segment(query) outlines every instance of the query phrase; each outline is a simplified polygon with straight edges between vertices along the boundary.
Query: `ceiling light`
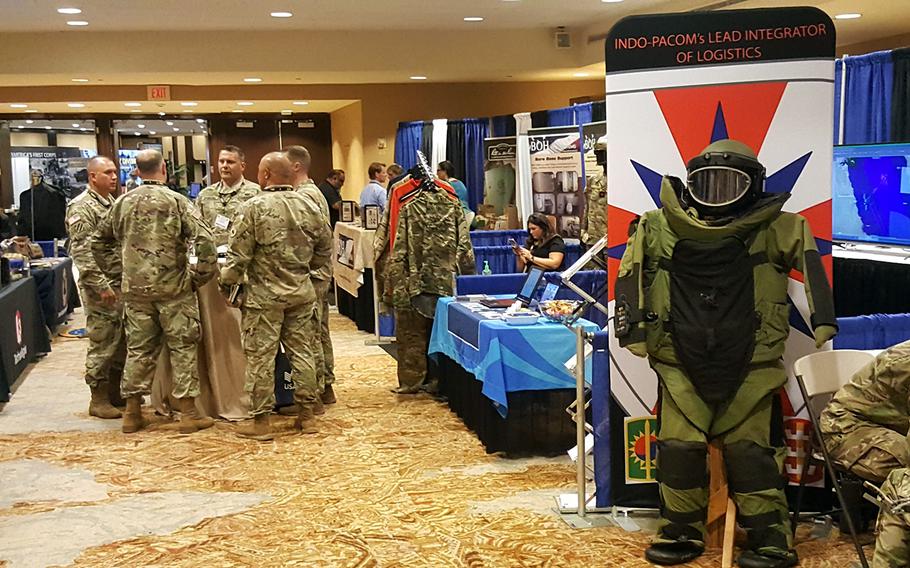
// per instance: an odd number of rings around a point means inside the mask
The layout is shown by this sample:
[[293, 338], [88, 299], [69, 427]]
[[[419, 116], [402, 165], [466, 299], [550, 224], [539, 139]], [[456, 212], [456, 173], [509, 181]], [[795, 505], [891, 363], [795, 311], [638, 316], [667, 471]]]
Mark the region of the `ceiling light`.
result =
[[285, 110], [287, 109], [281, 111], [282, 116], [283, 115], [291, 115], [293, 111], [291, 110]]
[[180, 129], [176, 127], [174, 127], [173, 130], [175, 132], [179, 132]]
[[141, 136], [141, 132], [134, 132], [134, 135], [137, 136]]
[[166, 125], [169, 126], [173, 126], [174, 123], [171, 121], [166, 121]]
[[80, 128], [80, 131], [87, 131], [88, 129], [84, 127]]
[[282, 11], [275, 11], [277, 12], [272, 12], [271, 11], [270, 16], [274, 18], [289, 18], [293, 16], [294, 15], [290, 12]]
[[196, 122], [202, 124], [205, 122], [205, 119], [199, 118], [198, 119], [197, 117]]
[[575, 77], [588, 77], [589, 75], [589, 73], [583, 72], [577, 72], [572, 75]]
[[425, 76], [410, 76], [410, 79], [413, 80], [425, 80], [428, 78]]
[[149, 131], [149, 135], [155, 135], [156, 133], [156, 131]]
[[307, 105], [310, 103], [307, 101], [293, 101], [293, 103], [291, 104], [301, 106]]
[[622, 0], [600, 0], [604, 3], [618, 3], [624, 1]]
[[72, 15], [78, 14], [82, 13], [82, 10], [78, 8], [59, 8], [58, 7], [57, 12], [61, 14]]
[[235, 103], [239, 106], [251, 106], [255, 103], [248, 101], [242, 101]]
[[88, 82], [89, 82], [89, 79], [85, 78], [74, 78], [70, 80], [73, 82], [83, 83]]
[[484, 21], [483, 17], [474, 16], [472, 17], [464, 17], [463, 20], [465, 22], [471, 22], [471, 23]]
[[27, 113], [35, 113], [39, 112], [35, 109], [28, 109], [24, 111]]
[[231, 112], [240, 113], [247, 112], [243, 109], [233, 109], [233, 111]]
[[123, 104], [125, 105], [123, 106], [130, 107], [140, 107], [141, 105], [141, 103], [137, 102], [128, 102]]
[[141, 124], [137, 124], [137, 128], [141, 128], [139, 129], [145, 128], [145, 126], [147, 125], [139, 123]]
[[181, 106], [188, 107], [193, 107], [198, 106], [198, 103], [197, 102], [187, 101], [185, 102], [180, 102]]
[[50, 126], [44, 126], [44, 129], [47, 130], [51, 130], [52, 127]]
[[29, 119], [24, 122], [27, 124], [33, 124], [34, 122], [33, 120]]
[[190, 113], [194, 112], [193, 110], [189, 109], [184, 109], [180, 112], [185, 113]]
[[70, 108], [84, 108], [85, 106], [85, 104], [81, 103], [69, 103], [66, 105]]
[[143, 112], [139, 109], [132, 109], [131, 112], [134, 113], [138, 113]]
[[26, 108], [29, 106], [27, 104], [19, 103], [13, 103], [9, 105], [11, 108], [22, 109]]
[[251, 83], [257, 83], [262, 82], [262, 79], [258, 77], [248, 77], [243, 79], [244, 82]]
[[65, 22], [70, 26], [74, 26], [79, 27], [87, 26], [90, 24], [86, 21], [82, 20], [73, 20]]
[[80, 126], [80, 124], [78, 123], [74, 123], [71, 125], [75, 128], [79, 128]]
[[859, 13], [844, 13], [840, 14], [834, 16], [835, 19], [841, 20], [858, 19], [863, 15]]
[[166, 114], [166, 113], [162, 111], [157, 113], [159, 114], [157, 115], [161, 116], [165, 116]]

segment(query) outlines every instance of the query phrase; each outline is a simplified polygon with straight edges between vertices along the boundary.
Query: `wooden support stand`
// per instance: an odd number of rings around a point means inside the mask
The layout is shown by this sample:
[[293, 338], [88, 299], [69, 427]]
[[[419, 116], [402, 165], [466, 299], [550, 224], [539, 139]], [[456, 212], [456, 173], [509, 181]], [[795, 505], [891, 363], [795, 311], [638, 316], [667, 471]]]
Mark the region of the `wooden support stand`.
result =
[[724, 465], [722, 443], [716, 439], [709, 444], [709, 470], [710, 478], [708, 507], [706, 531], [706, 547], [710, 549], [722, 549], [722, 568], [728, 568], [732, 566], [736, 507], [729, 494]]

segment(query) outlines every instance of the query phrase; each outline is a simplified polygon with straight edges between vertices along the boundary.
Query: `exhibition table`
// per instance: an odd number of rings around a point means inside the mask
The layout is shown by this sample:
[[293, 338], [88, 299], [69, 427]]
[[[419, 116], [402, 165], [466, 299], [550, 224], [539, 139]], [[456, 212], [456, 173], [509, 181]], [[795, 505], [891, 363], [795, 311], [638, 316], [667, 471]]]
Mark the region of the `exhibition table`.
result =
[[374, 230], [367, 230], [353, 224], [338, 222], [334, 230], [334, 249], [332, 259], [336, 291], [336, 303], [339, 313], [347, 317], [356, 323], [358, 329], [372, 333], [376, 331], [376, 297], [373, 278], [374, 254], [373, 250]]
[[[575, 337], [571, 330], [562, 325], [541, 319], [535, 325], [511, 326], [493, 317], [490, 311], [477, 304], [463, 304], [443, 297], [437, 306], [428, 353], [435, 356], [442, 390], [449, 399], [449, 405], [478, 436], [489, 452], [504, 450], [513, 453], [559, 453], [574, 445], [575, 428], [564, 409], [575, 399], [575, 379], [563, 364], [575, 355]], [[578, 323], [589, 331], [597, 331], [596, 325], [581, 319]]]
[[62, 257], [33, 260], [31, 264], [30, 274], [34, 278], [40, 301], [44, 324], [53, 332], [58, 326], [66, 321], [75, 308], [80, 305], [78, 292], [73, 274], [73, 263], [71, 259]]
[[11, 387], [27, 365], [35, 360], [37, 356], [50, 351], [50, 342], [44, 325], [34, 278], [27, 277], [0, 288], [0, 344], [0, 402], [9, 401]]

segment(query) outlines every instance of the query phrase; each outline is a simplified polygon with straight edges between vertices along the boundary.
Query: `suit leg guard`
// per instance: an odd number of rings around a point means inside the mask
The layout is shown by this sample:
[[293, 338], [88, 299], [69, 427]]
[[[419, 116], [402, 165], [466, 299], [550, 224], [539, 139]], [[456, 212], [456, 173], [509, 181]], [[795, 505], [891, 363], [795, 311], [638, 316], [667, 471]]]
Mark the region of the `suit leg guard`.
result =
[[701, 442], [687, 442], [676, 440], [660, 440], [658, 448], [657, 469], [657, 478], [660, 483], [661, 505], [661, 514], [665, 523], [660, 530], [660, 538], [669, 541], [704, 541], [703, 533], [707, 515], [707, 499], [708, 477], [706, 462], [707, 446]]
[[784, 492], [785, 481], [775, 456], [775, 449], [763, 447], [751, 441], [739, 441], [727, 445], [724, 450], [729, 486], [739, 509], [738, 520], [747, 531], [748, 537], [748, 549], [755, 550], [771, 548], [786, 552], [790, 546], [789, 518], [786, 516], [787, 504]]

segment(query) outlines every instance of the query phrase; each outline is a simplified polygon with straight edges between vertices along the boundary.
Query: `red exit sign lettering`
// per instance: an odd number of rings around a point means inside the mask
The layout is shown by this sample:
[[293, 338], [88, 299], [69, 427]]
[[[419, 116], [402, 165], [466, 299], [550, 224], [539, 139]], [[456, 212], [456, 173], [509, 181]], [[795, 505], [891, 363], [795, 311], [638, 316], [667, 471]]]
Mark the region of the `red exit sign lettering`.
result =
[[170, 86], [147, 86], [147, 99], [153, 101], [171, 101]]

